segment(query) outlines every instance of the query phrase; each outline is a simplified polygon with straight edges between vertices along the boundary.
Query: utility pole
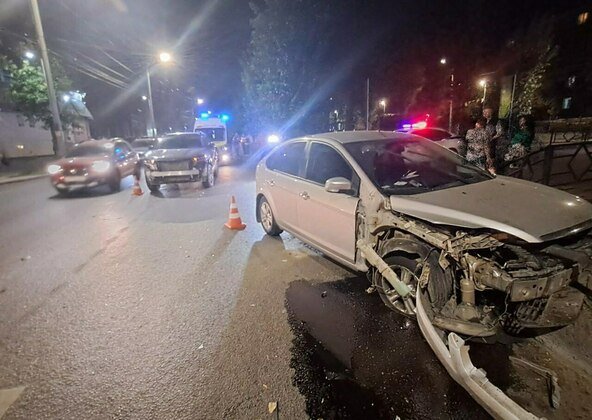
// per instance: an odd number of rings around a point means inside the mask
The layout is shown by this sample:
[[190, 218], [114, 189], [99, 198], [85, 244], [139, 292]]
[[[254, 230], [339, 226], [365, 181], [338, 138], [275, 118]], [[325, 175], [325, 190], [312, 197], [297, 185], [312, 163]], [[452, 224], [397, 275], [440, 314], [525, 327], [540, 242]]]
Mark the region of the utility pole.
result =
[[451, 83], [450, 90], [449, 111], [449, 122], [448, 126], [449, 128], [449, 132], [452, 133], [452, 129], [453, 111], [453, 105], [454, 85], [454, 73], [451, 73], [450, 78]]
[[150, 68], [148, 67], [146, 71], [147, 85], [148, 94], [149, 116], [149, 122], [148, 135], [156, 138], [157, 133], [155, 121], [153, 102], [151, 83]]
[[369, 119], [370, 101], [370, 80], [371, 79], [367, 78], [366, 85], [366, 130], [369, 130]]
[[56, 142], [54, 151], [57, 156], [63, 156], [65, 152], [65, 144], [63, 132], [56, 95], [47, 49], [37, 0], [30, 0], [30, 4], [39, 45], [47, 87], [49, 104], [53, 122], [53, 130]]

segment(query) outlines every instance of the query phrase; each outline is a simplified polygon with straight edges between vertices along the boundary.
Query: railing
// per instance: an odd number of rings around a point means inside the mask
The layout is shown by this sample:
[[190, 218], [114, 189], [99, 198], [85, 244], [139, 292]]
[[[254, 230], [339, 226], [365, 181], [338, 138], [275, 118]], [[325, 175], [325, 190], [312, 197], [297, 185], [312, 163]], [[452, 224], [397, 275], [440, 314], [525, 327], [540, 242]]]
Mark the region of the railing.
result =
[[550, 132], [549, 144], [538, 150], [533, 152], [523, 158], [507, 163], [504, 171], [506, 175], [544, 184], [556, 187], [581, 183], [587, 181], [592, 181], [592, 130], [587, 128], [582, 130]]

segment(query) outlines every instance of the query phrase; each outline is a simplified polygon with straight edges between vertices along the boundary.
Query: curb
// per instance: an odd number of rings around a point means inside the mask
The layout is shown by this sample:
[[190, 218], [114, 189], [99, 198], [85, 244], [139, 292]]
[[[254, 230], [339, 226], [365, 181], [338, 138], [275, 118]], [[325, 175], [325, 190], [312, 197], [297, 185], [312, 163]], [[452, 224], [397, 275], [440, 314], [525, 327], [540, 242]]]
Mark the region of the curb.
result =
[[14, 183], [27, 181], [42, 178], [50, 176], [47, 174], [35, 174], [33, 175], [26, 175], [10, 177], [2, 178], [0, 175], [0, 185]]

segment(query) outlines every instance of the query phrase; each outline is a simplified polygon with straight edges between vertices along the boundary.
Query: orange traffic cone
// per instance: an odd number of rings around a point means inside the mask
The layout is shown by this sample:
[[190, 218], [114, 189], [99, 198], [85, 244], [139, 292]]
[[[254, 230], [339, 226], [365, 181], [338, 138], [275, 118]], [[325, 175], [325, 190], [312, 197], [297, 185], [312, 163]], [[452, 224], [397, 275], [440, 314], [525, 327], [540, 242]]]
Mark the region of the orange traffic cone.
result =
[[236, 197], [232, 196], [230, 205], [229, 218], [225, 225], [228, 228], [232, 230], [243, 230], [246, 228], [246, 224], [242, 223], [242, 222], [236, 202], [235, 198]]
[[132, 191], [132, 196], [139, 196], [143, 195], [143, 192], [139, 183], [139, 179], [135, 177], [134, 178], [134, 185]]

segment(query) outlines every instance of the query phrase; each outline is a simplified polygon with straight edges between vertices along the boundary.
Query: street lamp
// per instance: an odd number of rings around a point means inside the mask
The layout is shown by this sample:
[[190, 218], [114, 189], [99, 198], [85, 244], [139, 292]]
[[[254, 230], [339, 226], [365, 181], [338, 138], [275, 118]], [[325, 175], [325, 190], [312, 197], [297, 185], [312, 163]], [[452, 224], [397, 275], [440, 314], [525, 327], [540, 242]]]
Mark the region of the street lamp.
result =
[[29, 60], [33, 60], [35, 57], [35, 53], [31, 51], [26, 51], [24, 54], [25, 58]]
[[196, 101], [197, 105], [201, 105], [204, 104], [205, 100], [204, 102], [204, 99], [200, 98], [197, 98]]
[[482, 103], [484, 103], [486, 98], [487, 90], [487, 81], [486, 79], [483, 79], [479, 80], [479, 86], [482, 87], [483, 87], [483, 94]]
[[[454, 78], [454, 71], [452, 68], [450, 71], [450, 89], [449, 110], [449, 125], [448, 123], [449, 132], [452, 132], [452, 128], [453, 108], [453, 100]], [[440, 60], [440, 64], [444, 66], [448, 64], [446, 57], [442, 57]]]
[[[150, 72], [151, 66], [148, 66], [146, 70], [147, 85], [148, 91], [149, 119], [150, 117], [150, 127], [147, 131], [148, 135], [156, 139], [157, 132], [154, 113], [153, 99], [151, 85], [151, 79]], [[158, 63], [168, 63], [172, 61], [172, 55], [169, 53], [164, 51], [159, 53], [158, 62], [151, 64], [154, 65]]]
[[168, 52], [163, 52], [165, 51], [161, 52], [160, 51], [159, 58], [160, 62], [163, 63], [167, 63], [171, 61], [172, 61], [172, 55]]
[[379, 101], [380, 107], [381, 105], [383, 109], [383, 113], [386, 113], [386, 106], [387, 102], [384, 98]]
[[66, 94], [65, 93], [62, 97], [62, 98], [65, 103], [69, 102], [71, 98], [70, 95]]
[[145, 101], [149, 98], [145, 95], [142, 95], [141, 98], [144, 102]]

